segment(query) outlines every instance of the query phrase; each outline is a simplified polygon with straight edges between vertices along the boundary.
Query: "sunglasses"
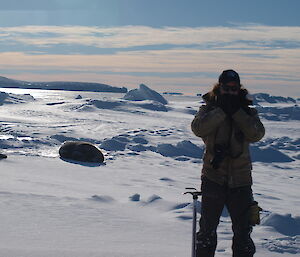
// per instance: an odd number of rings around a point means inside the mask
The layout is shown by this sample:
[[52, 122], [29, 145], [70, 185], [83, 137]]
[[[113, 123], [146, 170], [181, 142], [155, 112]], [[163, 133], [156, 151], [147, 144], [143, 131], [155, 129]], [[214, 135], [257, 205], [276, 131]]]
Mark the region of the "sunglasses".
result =
[[224, 91], [227, 92], [231, 91], [234, 92], [238, 91], [240, 88], [240, 86], [239, 85], [229, 86], [225, 84], [224, 84], [221, 86]]

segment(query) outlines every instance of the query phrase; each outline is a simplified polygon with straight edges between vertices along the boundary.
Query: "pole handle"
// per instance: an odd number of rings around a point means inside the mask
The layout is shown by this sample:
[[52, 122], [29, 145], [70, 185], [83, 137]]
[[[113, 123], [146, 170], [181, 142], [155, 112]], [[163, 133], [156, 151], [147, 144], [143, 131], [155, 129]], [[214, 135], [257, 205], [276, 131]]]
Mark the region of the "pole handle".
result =
[[198, 199], [198, 196], [202, 195], [202, 192], [201, 191], [197, 191], [197, 189], [195, 188], [185, 188], [188, 190], [194, 190], [192, 191], [187, 191], [183, 193], [184, 195], [187, 194], [191, 194], [193, 197], [193, 199]]
[[191, 194], [193, 197], [193, 219], [192, 236], [192, 248], [191, 255], [192, 257], [196, 257], [196, 229], [197, 223], [196, 225], [197, 219], [197, 214], [196, 205], [198, 197], [198, 196], [202, 195], [202, 192], [197, 190], [196, 188], [189, 187], [185, 189], [188, 190], [190, 190], [183, 193], [184, 195], [187, 194]]

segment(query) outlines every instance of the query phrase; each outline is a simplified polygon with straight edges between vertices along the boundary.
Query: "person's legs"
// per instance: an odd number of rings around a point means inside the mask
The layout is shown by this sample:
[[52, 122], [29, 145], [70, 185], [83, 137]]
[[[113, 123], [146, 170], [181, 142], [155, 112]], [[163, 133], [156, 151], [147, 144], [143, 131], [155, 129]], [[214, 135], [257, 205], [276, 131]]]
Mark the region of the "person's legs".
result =
[[249, 221], [249, 209], [253, 201], [253, 197], [252, 193], [251, 186], [245, 186], [247, 187], [242, 187], [229, 190], [228, 194], [228, 198], [226, 202], [226, 205], [231, 216], [233, 233], [234, 233], [233, 240], [232, 248], [233, 252], [233, 257], [252, 257], [255, 252], [255, 246], [250, 236], [252, 231], [252, 227]]
[[203, 177], [202, 182], [201, 188], [202, 194], [201, 215], [200, 222], [200, 228], [196, 238], [196, 257], [212, 257], [214, 256], [217, 244], [217, 234], [216, 232], [219, 221], [225, 202], [225, 193], [224, 187]]

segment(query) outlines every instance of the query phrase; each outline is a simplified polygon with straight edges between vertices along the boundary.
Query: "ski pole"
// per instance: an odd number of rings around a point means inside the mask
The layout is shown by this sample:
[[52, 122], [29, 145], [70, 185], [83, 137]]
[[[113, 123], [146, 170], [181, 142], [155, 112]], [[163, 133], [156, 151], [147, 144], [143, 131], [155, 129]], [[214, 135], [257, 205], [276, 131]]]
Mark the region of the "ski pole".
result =
[[199, 191], [198, 192], [196, 188], [186, 188], [186, 190], [191, 190], [193, 191], [188, 191], [183, 194], [191, 194], [193, 197], [193, 219], [192, 236], [192, 248], [191, 255], [192, 257], [196, 257], [196, 234], [197, 210], [196, 206], [197, 204], [198, 196], [199, 196], [203, 193]]

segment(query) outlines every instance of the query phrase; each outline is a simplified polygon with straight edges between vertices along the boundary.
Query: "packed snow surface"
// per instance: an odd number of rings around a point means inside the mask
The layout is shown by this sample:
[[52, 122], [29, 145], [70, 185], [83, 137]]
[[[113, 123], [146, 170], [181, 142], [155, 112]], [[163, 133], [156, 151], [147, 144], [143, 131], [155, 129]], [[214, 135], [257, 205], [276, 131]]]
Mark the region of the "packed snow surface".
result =
[[[137, 257], [182, 257], [190, 255], [192, 220], [192, 198], [182, 194], [187, 186], [200, 188], [200, 173], [204, 148], [203, 142], [191, 133], [190, 124], [202, 101], [200, 97], [168, 94], [164, 102], [158, 93], [145, 86], [140, 86], [139, 90], [129, 93], [130, 99], [122, 93], [105, 93], [77, 92], [37, 90], [2, 89], [0, 95], [1, 132], [0, 137], [1, 152], [7, 154], [9, 158], [1, 160], [0, 203], [0, 256], [11, 257], [79, 257], [108, 256]], [[294, 256], [300, 253], [300, 204], [299, 195], [300, 133], [298, 100], [259, 94], [255, 103], [266, 129], [266, 135], [263, 140], [250, 146], [253, 161], [254, 197], [263, 209], [261, 225], [255, 227], [252, 235], [257, 247], [257, 256]], [[57, 151], [64, 141], [88, 141], [99, 147], [105, 155], [105, 164], [100, 164], [61, 160]], [[216, 257], [231, 257], [231, 225], [228, 212], [224, 209], [218, 231], [218, 244]], [[201, 211], [201, 198], [196, 209]]]

